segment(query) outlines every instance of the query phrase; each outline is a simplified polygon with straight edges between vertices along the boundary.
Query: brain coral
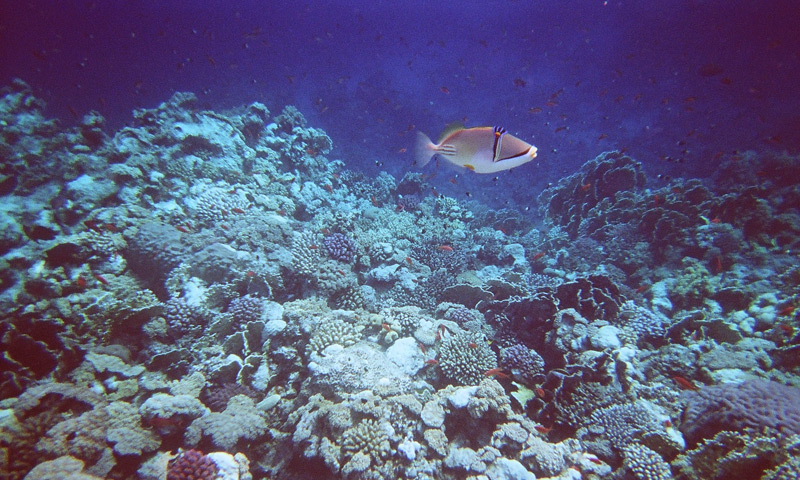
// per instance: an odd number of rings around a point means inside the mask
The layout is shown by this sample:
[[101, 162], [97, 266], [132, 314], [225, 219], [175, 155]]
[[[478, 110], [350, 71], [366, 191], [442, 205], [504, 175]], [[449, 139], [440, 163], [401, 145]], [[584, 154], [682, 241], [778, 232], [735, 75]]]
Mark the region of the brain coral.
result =
[[739, 384], [724, 384], [702, 388], [698, 391], [689, 393], [688, 400], [680, 428], [689, 443], [695, 444], [704, 439], [713, 437], [717, 433], [724, 430], [741, 431], [746, 428], [753, 428], [759, 430], [767, 426], [789, 435], [800, 434], [800, 389], [765, 380], [749, 380]]
[[483, 335], [476, 332], [462, 332], [445, 337], [441, 345], [439, 364], [446, 377], [465, 385], [477, 385], [485, 376], [485, 372], [497, 367], [497, 359], [495, 354], [491, 349]]

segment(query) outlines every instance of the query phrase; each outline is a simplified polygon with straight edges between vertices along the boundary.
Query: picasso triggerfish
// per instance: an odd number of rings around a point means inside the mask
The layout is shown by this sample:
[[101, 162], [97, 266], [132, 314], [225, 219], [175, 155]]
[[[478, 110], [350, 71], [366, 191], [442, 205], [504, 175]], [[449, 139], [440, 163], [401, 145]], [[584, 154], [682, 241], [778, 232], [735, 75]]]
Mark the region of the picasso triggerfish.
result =
[[503, 127], [483, 127], [467, 128], [459, 125], [446, 128], [438, 144], [434, 144], [425, 134], [418, 132], [415, 154], [415, 165], [421, 167], [425, 165], [437, 154], [456, 166], [460, 166], [478, 173], [493, 173], [517, 167], [534, 159], [537, 155], [537, 148], [509, 134]]

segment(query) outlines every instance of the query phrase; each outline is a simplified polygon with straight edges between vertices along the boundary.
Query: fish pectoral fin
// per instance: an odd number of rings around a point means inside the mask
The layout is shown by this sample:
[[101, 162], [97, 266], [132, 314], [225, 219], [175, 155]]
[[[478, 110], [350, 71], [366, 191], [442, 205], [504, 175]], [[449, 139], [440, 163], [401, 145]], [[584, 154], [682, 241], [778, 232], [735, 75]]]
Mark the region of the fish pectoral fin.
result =
[[443, 155], [448, 156], [455, 156], [457, 153], [456, 147], [450, 144], [443, 144], [436, 148], [436, 152]]

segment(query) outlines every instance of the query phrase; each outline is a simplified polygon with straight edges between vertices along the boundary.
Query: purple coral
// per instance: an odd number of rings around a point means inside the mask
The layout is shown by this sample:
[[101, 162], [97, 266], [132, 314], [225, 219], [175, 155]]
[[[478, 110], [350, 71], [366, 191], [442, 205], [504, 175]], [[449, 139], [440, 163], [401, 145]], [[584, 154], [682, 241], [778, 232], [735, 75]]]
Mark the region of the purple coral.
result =
[[512, 373], [516, 378], [524, 383], [531, 385], [543, 382], [544, 378], [543, 374], [545, 365], [543, 358], [536, 352], [521, 344], [516, 344], [500, 350], [500, 367]]
[[749, 380], [738, 384], [724, 384], [705, 387], [696, 392], [690, 392], [680, 429], [690, 443], [695, 444], [704, 439], [711, 438], [721, 430], [741, 431], [747, 428], [759, 430], [769, 428], [780, 431], [787, 435], [800, 434], [800, 388], [787, 386], [773, 381]]
[[164, 302], [164, 307], [163, 316], [166, 321], [169, 333], [176, 339], [187, 337], [199, 336], [207, 323], [205, 313], [202, 308], [188, 303], [182, 298], [172, 298]]
[[349, 263], [354, 259], [357, 248], [355, 241], [341, 233], [333, 233], [323, 238], [323, 243], [330, 257], [340, 262]]
[[421, 197], [417, 194], [410, 194], [398, 196], [397, 204], [402, 210], [407, 211], [412, 211], [416, 210], [419, 206], [421, 202]]
[[447, 316], [450, 320], [454, 321], [460, 325], [463, 325], [468, 322], [476, 319], [476, 318], [472, 311], [465, 307], [459, 307], [455, 309], [450, 311]]
[[250, 322], [259, 320], [264, 310], [264, 303], [262, 299], [256, 296], [247, 295], [237, 298], [231, 301], [228, 310], [231, 314], [233, 318], [233, 323], [238, 329]]
[[215, 479], [218, 471], [217, 467], [213, 460], [198, 450], [190, 449], [179, 453], [177, 457], [173, 458], [168, 465], [167, 476], [167, 480], [211, 480]]

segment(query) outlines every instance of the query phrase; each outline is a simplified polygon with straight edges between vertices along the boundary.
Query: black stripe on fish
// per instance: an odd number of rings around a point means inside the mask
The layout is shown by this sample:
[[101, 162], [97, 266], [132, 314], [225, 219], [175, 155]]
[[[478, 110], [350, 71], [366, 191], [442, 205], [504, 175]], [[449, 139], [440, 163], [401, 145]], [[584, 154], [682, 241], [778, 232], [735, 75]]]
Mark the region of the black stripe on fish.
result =
[[495, 162], [499, 161], [499, 154], [501, 150], [502, 144], [502, 137], [506, 134], [507, 130], [501, 127], [495, 126], [494, 129], [494, 139], [493, 146], [492, 161]]
[[520, 157], [525, 155], [529, 153], [531, 149], [532, 148], [529, 148], [517, 154], [510, 156], [498, 160], [496, 161], [501, 161], [508, 160]]

